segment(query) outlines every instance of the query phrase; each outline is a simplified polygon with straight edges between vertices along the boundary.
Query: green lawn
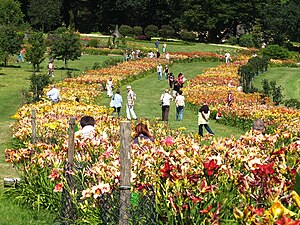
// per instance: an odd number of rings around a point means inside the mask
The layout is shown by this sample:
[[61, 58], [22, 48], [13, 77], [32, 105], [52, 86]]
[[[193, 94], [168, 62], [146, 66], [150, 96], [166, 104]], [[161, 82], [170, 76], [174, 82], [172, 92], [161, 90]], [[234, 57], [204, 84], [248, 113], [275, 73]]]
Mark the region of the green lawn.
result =
[[[153, 73], [131, 83], [130, 84], [137, 96], [135, 107], [135, 111], [138, 117], [139, 118], [160, 119], [161, 115], [160, 96], [168, 86], [168, 81], [157, 81], [157, 73]], [[188, 108], [185, 109], [183, 117], [183, 121], [175, 121], [175, 105], [172, 101], [170, 109], [169, 122], [170, 127], [175, 129], [181, 127], [186, 127], [186, 134], [191, 132], [195, 134], [198, 132], [197, 119], [197, 112]], [[170, 71], [174, 73], [177, 77], [178, 73], [180, 72], [184, 73], [187, 79], [189, 79], [197, 75], [201, 74], [204, 69], [217, 66], [219, 64], [215, 62], [194, 62], [186, 64], [181, 63], [175, 64], [170, 67]], [[228, 137], [232, 135], [239, 136], [246, 132], [234, 128], [225, 126], [217, 123], [212, 119], [210, 122], [212, 130], [214, 131], [217, 137]], [[121, 88], [121, 94], [123, 97], [123, 101], [126, 101], [126, 85]], [[125, 103], [123, 103], [123, 107], [121, 111], [122, 116], [126, 116], [125, 107]], [[102, 103], [108, 106], [109, 104], [109, 99], [105, 98]]]
[[261, 82], [264, 78], [270, 81], [276, 81], [277, 85], [281, 85], [284, 89], [283, 90], [284, 99], [289, 99], [293, 98], [299, 100], [300, 102], [300, 68], [280, 67], [271, 67], [273, 68], [269, 68], [267, 72], [255, 77], [254, 82], [254, 86], [260, 89], [261, 89]]
[[[5, 163], [4, 158], [4, 150], [10, 146], [10, 141], [12, 134], [10, 126], [14, 121], [11, 117], [16, 111], [20, 103], [20, 90], [29, 88], [29, 77], [32, 73], [31, 64], [26, 62], [17, 67], [19, 64], [10, 62], [8, 67], [0, 67], [0, 133], [0, 193], [3, 193], [3, 177], [16, 177], [16, 173], [9, 164]], [[157, 81], [157, 74], [153, 73], [131, 83], [130, 84], [137, 95], [137, 99], [135, 109], [138, 117], [157, 118], [161, 118], [160, 96], [168, 85], [166, 81]], [[0, 224], [8, 225], [13, 224], [17, 225], [26, 224], [53, 224], [51, 215], [28, 210], [16, 205], [7, 199], [0, 198], [1, 214]], [[287, 68], [271, 68], [268, 72], [257, 78], [255, 81], [258, 85], [265, 75], [270, 80], [274, 78], [277, 82], [285, 88], [285, 94], [299, 99], [299, 69]], [[197, 112], [187, 108], [184, 113], [182, 122], [175, 121], [175, 106], [172, 102], [169, 118], [169, 123], [171, 128], [185, 127], [187, 132], [197, 133]], [[195, 62], [186, 64], [173, 64], [170, 69], [176, 76], [180, 72], [184, 73], [188, 79], [200, 74], [206, 68], [215, 66], [219, 63], [209, 62]], [[100, 63], [109, 58], [108, 56], [91, 56], [83, 55], [79, 61], [70, 61], [69, 66], [76, 75], [80, 74], [87, 69], [91, 69], [95, 62]], [[189, 45], [168, 43], [168, 51], [215, 51], [226, 48], [202, 44], [193, 44]], [[244, 134], [244, 131], [218, 124], [211, 120], [210, 125], [217, 137], [227, 137], [233, 134], [237, 136]], [[60, 61], [55, 61], [55, 79], [58, 80], [65, 78], [65, 70], [58, 68], [63, 68], [64, 64]], [[126, 101], [126, 83], [121, 89], [121, 94]], [[47, 60], [41, 65], [42, 72], [47, 72]], [[101, 103], [109, 106], [109, 98], [102, 97]], [[152, 47], [154, 46], [154, 42], [141, 43]], [[123, 104], [122, 115], [125, 116], [125, 104]]]

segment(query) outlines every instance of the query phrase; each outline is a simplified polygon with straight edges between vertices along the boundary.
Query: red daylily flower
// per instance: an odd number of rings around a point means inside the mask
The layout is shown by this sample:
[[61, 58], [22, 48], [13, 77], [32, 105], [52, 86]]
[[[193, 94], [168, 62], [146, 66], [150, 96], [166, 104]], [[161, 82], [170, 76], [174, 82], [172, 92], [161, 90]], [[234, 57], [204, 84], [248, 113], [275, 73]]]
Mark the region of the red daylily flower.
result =
[[163, 174], [162, 175], [163, 178], [167, 178], [170, 174], [170, 173], [175, 167], [170, 165], [170, 164], [167, 160], [164, 165], [164, 167], [159, 171]]
[[209, 206], [205, 209], [199, 211], [203, 214], [207, 214], [206, 213], [210, 212], [211, 208], [212, 210], [212, 205]]
[[300, 225], [300, 220], [297, 220], [295, 221], [290, 218], [285, 217], [285, 215], [283, 215], [281, 219], [276, 221], [275, 222], [276, 225]]
[[199, 197], [193, 196], [191, 197], [193, 204], [197, 204], [197, 203], [202, 201], [203, 199]]
[[214, 159], [210, 160], [208, 162], [204, 163], [204, 167], [207, 171], [208, 176], [209, 176], [213, 175], [215, 168], [216, 170], [219, 166], [216, 164], [216, 160]]

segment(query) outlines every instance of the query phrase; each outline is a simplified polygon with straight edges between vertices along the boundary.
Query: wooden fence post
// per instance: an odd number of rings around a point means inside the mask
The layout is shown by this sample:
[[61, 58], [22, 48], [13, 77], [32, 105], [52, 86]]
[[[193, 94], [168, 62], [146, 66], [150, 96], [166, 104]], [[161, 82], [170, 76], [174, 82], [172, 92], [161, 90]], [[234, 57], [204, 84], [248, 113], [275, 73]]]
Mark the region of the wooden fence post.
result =
[[129, 213], [130, 205], [130, 188], [131, 166], [130, 146], [131, 140], [131, 122], [129, 121], [121, 121], [120, 124], [120, 179], [120, 212], [119, 225], [129, 225], [130, 211]]
[[61, 213], [63, 221], [62, 225], [67, 225], [72, 223], [74, 216], [74, 211], [72, 201], [70, 194], [71, 191], [71, 194], [74, 190], [74, 183], [72, 177], [72, 175], [70, 175], [69, 171], [73, 169], [74, 155], [74, 141], [75, 133], [74, 129], [75, 125], [75, 118], [71, 116], [69, 123], [69, 134], [68, 145], [67, 162], [65, 163], [64, 170], [66, 181], [70, 190], [70, 192], [64, 188], [63, 190], [62, 197], [62, 208]]
[[34, 109], [32, 109], [32, 114], [31, 118], [32, 118], [31, 122], [32, 128], [31, 143], [34, 144], [36, 143], [36, 110]]
[[74, 131], [75, 125], [75, 117], [71, 117], [70, 119], [69, 126], [69, 132], [68, 149], [68, 162], [69, 164], [73, 164], [74, 150], [74, 145], [75, 129]]

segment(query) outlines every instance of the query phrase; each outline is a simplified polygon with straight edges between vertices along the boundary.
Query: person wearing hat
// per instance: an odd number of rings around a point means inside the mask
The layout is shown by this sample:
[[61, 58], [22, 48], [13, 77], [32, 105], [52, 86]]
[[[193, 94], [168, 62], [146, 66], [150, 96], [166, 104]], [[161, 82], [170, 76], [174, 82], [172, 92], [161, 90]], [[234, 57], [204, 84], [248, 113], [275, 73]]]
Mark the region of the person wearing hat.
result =
[[166, 89], [165, 91], [166, 92], [162, 94], [160, 100], [161, 100], [162, 112], [162, 121], [168, 121], [169, 112], [170, 106], [170, 101], [174, 98], [170, 95], [169, 90], [170, 89]]
[[254, 134], [263, 134], [265, 131], [265, 124], [262, 119], [255, 119], [252, 124], [252, 130]]
[[136, 99], [136, 95], [133, 91], [130, 85], [128, 85], [127, 88], [127, 100], [126, 109], [127, 119], [131, 120], [131, 118], [135, 119], [136, 121], [137, 117], [134, 111], [134, 103]]

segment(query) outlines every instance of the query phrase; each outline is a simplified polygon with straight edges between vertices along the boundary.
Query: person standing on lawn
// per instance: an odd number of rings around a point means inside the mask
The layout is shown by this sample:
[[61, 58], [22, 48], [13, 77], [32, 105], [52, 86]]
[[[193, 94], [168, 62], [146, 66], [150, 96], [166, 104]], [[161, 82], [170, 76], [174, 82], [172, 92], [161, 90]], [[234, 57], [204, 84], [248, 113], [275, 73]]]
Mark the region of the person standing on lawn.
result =
[[120, 91], [121, 90], [117, 89], [115, 95], [113, 96], [114, 100], [113, 99], [114, 103], [114, 109], [113, 116], [117, 111], [118, 117], [120, 117], [121, 113], [120, 113], [122, 105], [123, 100], [121, 94], [120, 96]]
[[126, 109], [127, 119], [130, 120], [131, 120], [132, 117], [135, 121], [137, 118], [137, 117], [134, 111], [134, 104], [136, 99], [136, 95], [133, 91], [131, 86], [129, 84], [127, 87], [127, 100]]
[[184, 93], [180, 90], [179, 90], [175, 100], [176, 108], [176, 121], [182, 121], [184, 109], [185, 107], [185, 97], [181, 94]]
[[210, 113], [209, 108], [207, 104], [203, 104], [201, 108], [199, 109], [198, 116], [198, 134], [203, 137], [203, 125], [210, 135], [214, 135], [213, 131], [210, 128], [208, 124], [209, 123], [208, 119], [209, 120]]
[[161, 100], [162, 112], [162, 121], [168, 121], [169, 111], [170, 107], [170, 103], [173, 98], [170, 94], [169, 91], [169, 89], [167, 89], [166, 88], [165, 93], [162, 94], [160, 100]]
[[172, 74], [174, 73], [169, 73], [168, 77], [169, 87], [172, 88], [173, 88], [174, 83], [175, 79], [174, 75]]
[[169, 70], [168, 65], [166, 65], [164, 69], [164, 80], [168, 80]]
[[161, 64], [160, 63], [157, 67], [158, 80], [161, 81], [162, 80], [162, 76], [163, 68]]

